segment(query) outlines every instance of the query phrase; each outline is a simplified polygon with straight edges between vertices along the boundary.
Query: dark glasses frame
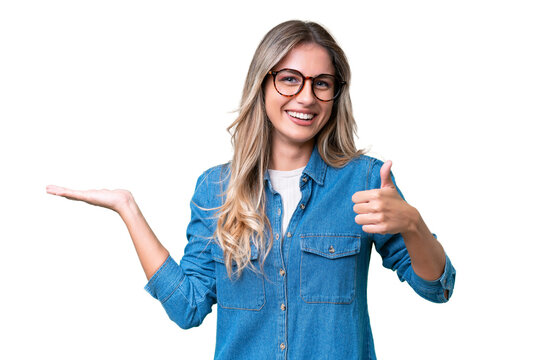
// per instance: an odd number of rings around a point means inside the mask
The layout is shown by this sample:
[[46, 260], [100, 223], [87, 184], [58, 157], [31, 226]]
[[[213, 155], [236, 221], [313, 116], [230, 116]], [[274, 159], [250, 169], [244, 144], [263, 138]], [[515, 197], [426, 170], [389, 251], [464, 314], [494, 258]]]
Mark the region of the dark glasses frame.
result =
[[[312, 77], [308, 76], [304, 76], [300, 71], [293, 69], [286, 68], [276, 71], [269, 71], [268, 74], [273, 76], [273, 81], [275, 90], [281, 95], [287, 97], [292, 97], [296, 95], [301, 92], [307, 80], [311, 80], [311, 89], [313, 94], [319, 101], [326, 102], [332, 101], [339, 97], [341, 90], [346, 83], [346, 81], [341, 80], [334, 75], [328, 74], [320, 74], [316, 76]], [[283, 71], [287, 71], [295, 73], [299, 75], [302, 79], [302, 83], [297, 92], [291, 95], [287, 95], [280, 92], [277, 87], [276, 82], [276, 75]], [[323, 100], [318, 97], [315, 93], [314, 85], [315, 81], [314, 80], [322, 76], [329, 76], [335, 79], [336, 88], [334, 96], [328, 100]]]

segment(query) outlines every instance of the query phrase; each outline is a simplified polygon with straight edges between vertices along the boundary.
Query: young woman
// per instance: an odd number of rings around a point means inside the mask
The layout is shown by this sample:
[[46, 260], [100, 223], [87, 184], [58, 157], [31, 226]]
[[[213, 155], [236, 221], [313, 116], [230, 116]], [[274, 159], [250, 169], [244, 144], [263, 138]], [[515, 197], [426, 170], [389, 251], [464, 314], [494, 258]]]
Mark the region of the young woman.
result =
[[234, 154], [230, 163], [210, 168], [199, 177], [191, 204], [192, 216], [187, 231], [188, 242], [179, 265], [175, 262], [150, 229], [130, 192], [126, 190], [99, 190], [79, 191], [53, 186], [46, 188], [49, 193], [111, 209], [119, 213], [126, 224], [149, 282], [145, 289], [161, 302], [170, 318], [184, 329], [200, 325], [214, 304], [218, 304], [216, 359], [375, 359], [375, 354], [367, 309], [366, 288], [372, 243], [382, 257], [384, 266], [396, 271], [401, 281], [406, 280], [419, 295], [433, 302], [446, 302], [452, 293], [456, 273], [441, 245], [428, 229], [417, 210], [406, 202], [394, 182], [390, 162], [384, 163], [357, 150], [354, 144], [355, 126], [349, 94], [350, 70], [344, 53], [325, 29], [313, 22], [289, 21], [274, 27], [263, 39], [255, 53], [246, 79], [238, 119], [231, 125]]

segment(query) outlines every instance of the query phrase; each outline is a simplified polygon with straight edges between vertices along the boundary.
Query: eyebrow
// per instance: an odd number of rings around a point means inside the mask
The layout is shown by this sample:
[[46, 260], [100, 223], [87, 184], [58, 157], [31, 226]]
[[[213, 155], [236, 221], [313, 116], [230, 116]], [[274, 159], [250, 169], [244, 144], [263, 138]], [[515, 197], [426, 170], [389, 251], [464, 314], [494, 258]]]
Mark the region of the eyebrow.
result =
[[338, 76], [334, 74], [326, 73], [321, 73], [317, 75], [313, 76], [307, 76], [302, 72], [299, 70], [292, 68], [285, 68], [287, 67], [277, 70], [271, 70], [277, 72], [284, 70], [292, 70], [297, 72], [301, 74], [305, 77], [310, 78], [315, 78], [324, 75], [328, 75], [333, 76], [337, 78]]

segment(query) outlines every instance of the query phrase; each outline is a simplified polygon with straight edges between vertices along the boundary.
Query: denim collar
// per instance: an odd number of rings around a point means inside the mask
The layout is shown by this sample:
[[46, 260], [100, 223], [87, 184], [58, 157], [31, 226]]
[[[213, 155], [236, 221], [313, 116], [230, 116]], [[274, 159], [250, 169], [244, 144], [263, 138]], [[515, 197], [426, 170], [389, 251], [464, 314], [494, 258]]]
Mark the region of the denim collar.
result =
[[[303, 172], [303, 174], [308, 176], [312, 178], [318, 185], [323, 186], [327, 168], [328, 166], [323, 160], [320, 155], [318, 150], [317, 145], [314, 145], [310, 159]], [[270, 179], [269, 174], [267, 169], [265, 172], [264, 179], [270, 183]]]

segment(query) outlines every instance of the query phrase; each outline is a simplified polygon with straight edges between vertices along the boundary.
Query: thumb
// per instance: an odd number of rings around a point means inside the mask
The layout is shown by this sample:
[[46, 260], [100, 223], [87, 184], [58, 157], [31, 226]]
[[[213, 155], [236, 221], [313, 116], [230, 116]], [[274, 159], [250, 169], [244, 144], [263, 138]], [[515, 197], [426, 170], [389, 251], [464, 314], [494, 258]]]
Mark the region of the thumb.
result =
[[382, 166], [380, 170], [381, 184], [381, 188], [390, 187], [395, 188], [394, 184], [391, 178], [391, 170], [392, 162], [388, 159]]

